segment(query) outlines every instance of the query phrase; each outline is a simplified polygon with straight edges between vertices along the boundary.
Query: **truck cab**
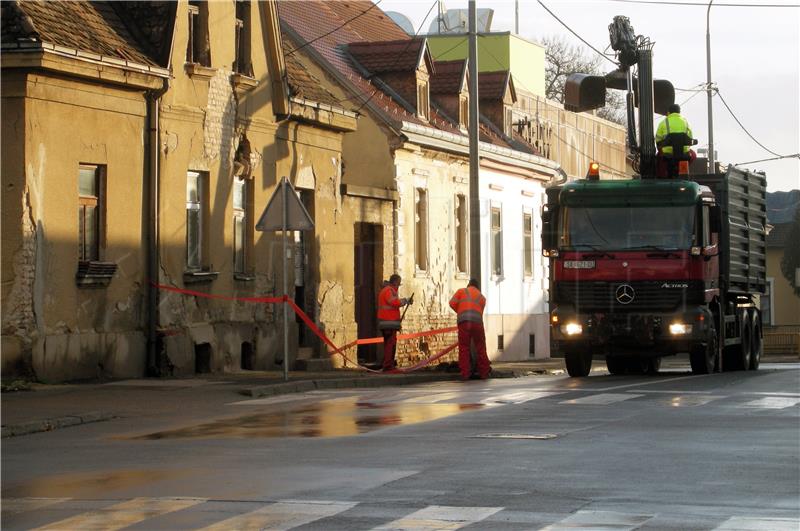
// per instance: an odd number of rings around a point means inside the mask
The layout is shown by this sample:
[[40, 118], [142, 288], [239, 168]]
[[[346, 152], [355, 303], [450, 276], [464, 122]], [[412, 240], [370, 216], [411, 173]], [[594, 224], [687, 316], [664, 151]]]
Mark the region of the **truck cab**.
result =
[[[543, 253], [551, 258], [550, 314], [551, 334], [555, 349], [563, 352], [570, 376], [588, 376], [593, 358], [604, 358], [611, 374], [628, 372], [649, 373], [658, 371], [662, 357], [688, 351], [694, 373], [708, 373], [719, 367], [723, 346], [735, 347], [736, 342], [722, 343], [727, 313], [736, 314], [740, 304], [746, 307], [754, 306], [753, 300], [727, 296], [730, 288], [721, 272], [721, 255], [729, 250], [729, 245], [721, 245], [723, 213], [711, 187], [692, 180], [631, 179], [610, 181], [582, 180], [547, 189], [548, 200], [543, 212]], [[730, 335], [741, 340], [741, 330], [735, 328]]]

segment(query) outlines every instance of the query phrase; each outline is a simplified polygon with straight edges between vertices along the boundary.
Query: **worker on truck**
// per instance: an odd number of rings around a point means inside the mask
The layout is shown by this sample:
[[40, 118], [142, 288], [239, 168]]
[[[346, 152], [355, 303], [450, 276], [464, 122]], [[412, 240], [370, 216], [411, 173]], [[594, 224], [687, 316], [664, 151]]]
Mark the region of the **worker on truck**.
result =
[[[674, 103], [669, 106], [667, 115], [658, 126], [655, 139], [658, 148], [657, 161], [657, 177], [677, 177], [677, 160], [687, 160], [691, 164], [696, 158], [696, 154], [690, 147], [693, 141], [692, 131], [687, 120], [680, 114], [681, 110], [679, 105]], [[676, 147], [681, 150], [677, 155], [675, 151]]]

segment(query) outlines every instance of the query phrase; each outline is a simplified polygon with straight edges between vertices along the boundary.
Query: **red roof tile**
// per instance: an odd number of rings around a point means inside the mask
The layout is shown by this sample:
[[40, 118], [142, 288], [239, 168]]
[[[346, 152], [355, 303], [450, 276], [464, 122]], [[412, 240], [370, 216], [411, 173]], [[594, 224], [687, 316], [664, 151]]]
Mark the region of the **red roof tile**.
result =
[[66, 47], [149, 66], [157, 66], [156, 62], [147, 54], [144, 47], [134, 39], [110, 2], [25, 0], [20, 2], [3, 2], [2, 43], [7, 44], [12, 43], [18, 38], [34, 38], [42, 42]]
[[[434, 73], [431, 79], [430, 90], [432, 94], [457, 94], [461, 89], [466, 77], [466, 60], [454, 60], [452, 61], [438, 61], [434, 62]], [[462, 87], [466, 90], [467, 87]]]
[[497, 100], [504, 98], [509, 78], [509, 71], [497, 71], [495, 72], [480, 72], [478, 76], [478, 93], [481, 100]]
[[408, 72], [416, 70], [421, 60], [421, 56], [425, 43], [424, 39], [403, 40], [371, 42], [373, 41], [355, 42], [348, 44], [348, 51], [369, 73], [378, 74], [388, 72]]
[[[325, 89], [319, 79], [309, 73], [298, 57], [300, 53], [285, 56], [285, 62], [287, 74], [291, 95], [317, 102], [331, 105], [340, 106], [340, 102], [335, 96]], [[291, 50], [297, 48], [297, 44], [284, 34], [282, 34], [282, 41], [284, 50]]]

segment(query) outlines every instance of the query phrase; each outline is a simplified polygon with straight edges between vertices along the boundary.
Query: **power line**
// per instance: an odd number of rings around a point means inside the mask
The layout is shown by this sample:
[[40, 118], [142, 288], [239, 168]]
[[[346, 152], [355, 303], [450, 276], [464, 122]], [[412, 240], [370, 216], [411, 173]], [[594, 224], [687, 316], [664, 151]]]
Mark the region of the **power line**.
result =
[[719, 97], [725, 107], [737, 123], [748, 136], [757, 144], [766, 151], [773, 155], [777, 157], [783, 157], [783, 156], [769, 149], [759, 142], [744, 126], [738, 118], [734, 113], [721, 94], [717, 88], [715, 91]]
[[[659, 0], [605, 0], [607, 1], [623, 3], [661, 5], [688, 6], [695, 6], [708, 7], [708, 2], [683, 2]], [[762, 7], [775, 8], [796, 8], [800, 7], [800, 4], [755, 4], [733, 3], [714, 3], [713, 7], [741, 7], [758, 8]]]
[[564, 22], [547, 7], [541, 0], [536, 0], [541, 6], [544, 9], [554, 18], [576, 37], [587, 46], [604, 58], [616, 66], [618, 65], [613, 60], [593, 46], [584, 39], [573, 30]]
[[800, 153], [796, 153], [796, 154], [780, 156], [769, 158], [751, 161], [736, 163], [733, 165], [735, 166], [752, 164], [764, 162], [780, 160], [792, 158], [796, 158], [800, 159]]
[[351, 22], [364, 15], [371, 10], [378, 6], [383, 0], [378, 0], [365, 10], [347, 20], [337, 27], [330, 31], [324, 34], [307, 41], [300, 46], [290, 51], [285, 55], [291, 55], [316, 41], [332, 34], [338, 31]]
[[[393, 67], [406, 52], [418, 35], [424, 26], [434, 7], [438, 6], [438, 0], [434, 0], [425, 17], [420, 24], [420, 25], [413, 37], [408, 40], [408, 42], [402, 51], [396, 56], [395, 60], [392, 64]], [[371, 100], [379, 90], [377, 88], [361, 105], [355, 112], [357, 113], [361, 111]]]

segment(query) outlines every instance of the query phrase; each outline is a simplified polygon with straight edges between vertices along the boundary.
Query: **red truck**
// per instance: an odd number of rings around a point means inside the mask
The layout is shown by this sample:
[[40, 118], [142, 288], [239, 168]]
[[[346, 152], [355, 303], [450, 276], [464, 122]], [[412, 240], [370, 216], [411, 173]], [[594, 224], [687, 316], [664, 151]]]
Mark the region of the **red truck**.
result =
[[766, 176], [731, 166], [723, 173], [688, 175], [689, 157], [685, 148], [696, 142], [683, 132], [667, 135], [665, 142], [674, 148], [666, 164], [669, 178], [656, 178], [658, 157], [654, 137], [654, 114], [665, 114], [674, 100], [674, 89], [669, 81], [652, 79], [652, 42], [635, 34], [626, 16], [617, 16], [609, 27], [611, 46], [617, 53], [619, 68], [604, 76], [572, 74], [565, 83], [565, 109], [580, 112], [604, 106], [606, 88], [627, 90], [628, 145], [630, 161], [639, 174], [628, 180], [599, 181], [596, 171], [587, 179], [548, 188], [542, 215], [543, 254], [550, 257], [551, 336], [555, 349], [563, 352], [569, 376], [580, 377], [589, 375], [593, 358], [605, 358], [610, 374], [658, 372], [662, 356], [689, 353], [693, 373], [703, 374], [725, 369], [758, 369], [762, 350], [762, 326], [759, 299], [766, 289]]
[[693, 372], [702, 374], [724, 369], [758, 369], [762, 348], [762, 330], [759, 298], [766, 288], [765, 262], [766, 176], [731, 167], [724, 174], [696, 175], [688, 179], [581, 180], [547, 189], [548, 200], [543, 213], [543, 252], [551, 258], [551, 335], [556, 349], [563, 352], [569, 376], [588, 376], [593, 358], [605, 358], [610, 374], [627, 372], [650, 373], [659, 370], [661, 357], [688, 352]]

